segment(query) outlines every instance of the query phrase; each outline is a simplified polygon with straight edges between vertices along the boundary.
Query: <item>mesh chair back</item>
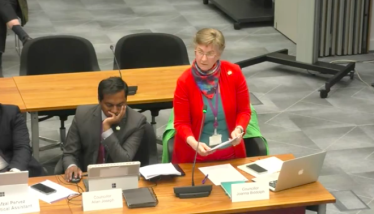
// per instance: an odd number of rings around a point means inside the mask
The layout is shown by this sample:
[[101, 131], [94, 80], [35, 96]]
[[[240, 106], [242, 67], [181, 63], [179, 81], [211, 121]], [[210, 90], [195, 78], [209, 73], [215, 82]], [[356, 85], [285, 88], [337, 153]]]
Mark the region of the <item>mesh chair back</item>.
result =
[[[178, 37], [170, 34], [160, 33], [139, 33], [125, 36], [118, 41], [116, 45], [115, 54], [121, 69], [145, 68], [154, 67], [173, 66], [180, 65], [189, 65], [188, 53], [184, 42]], [[118, 69], [118, 68], [115, 62], [114, 63], [113, 69]]]
[[34, 39], [27, 42], [22, 51], [21, 58], [20, 75], [35, 75], [48, 74], [65, 73], [91, 71], [98, 71], [100, 70], [94, 48], [91, 42], [83, 38], [75, 36], [46, 36]]

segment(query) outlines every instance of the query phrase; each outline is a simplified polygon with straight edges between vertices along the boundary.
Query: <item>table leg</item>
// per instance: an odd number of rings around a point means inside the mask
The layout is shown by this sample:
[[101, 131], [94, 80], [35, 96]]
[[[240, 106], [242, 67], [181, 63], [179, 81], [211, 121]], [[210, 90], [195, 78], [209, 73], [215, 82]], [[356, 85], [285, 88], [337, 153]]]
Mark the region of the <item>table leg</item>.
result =
[[36, 160], [39, 161], [39, 125], [38, 116], [38, 112], [32, 112], [31, 115], [31, 123], [32, 145], [33, 155]]
[[317, 214], [326, 214], [326, 204], [320, 204], [319, 206], [318, 204], [318, 209]]

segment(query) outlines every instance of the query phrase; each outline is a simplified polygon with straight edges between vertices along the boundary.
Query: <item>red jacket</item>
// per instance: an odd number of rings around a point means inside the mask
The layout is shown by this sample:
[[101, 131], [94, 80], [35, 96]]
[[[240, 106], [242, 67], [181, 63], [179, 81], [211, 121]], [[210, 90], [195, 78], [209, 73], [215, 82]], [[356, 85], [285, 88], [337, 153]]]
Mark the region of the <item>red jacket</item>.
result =
[[[203, 96], [195, 81], [190, 67], [178, 79], [173, 101], [174, 111], [174, 125], [176, 132], [174, 140], [174, 149], [172, 159], [172, 163], [191, 163], [194, 159], [195, 151], [186, 141], [187, 137], [194, 136], [198, 141], [201, 131], [201, 125], [203, 117]], [[231, 132], [239, 125], [246, 129], [251, 117], [249, 93], [245, 78], [239, 66], [235, 64], [225, 61], [221, 61], [221, 69], [219, 83], [222, 103], [226, 119], [229, 136], [231, 136]], [[224, 156], [231, 152], [235, 158], [242, 158], [247, 157], [243, 140], [240, 144], [235, 147], [231, 146], [225, 149], [219, 150], [212, 154], [204, 157], [199, 155], [197, 157], [197, 162], [224, 160]]]

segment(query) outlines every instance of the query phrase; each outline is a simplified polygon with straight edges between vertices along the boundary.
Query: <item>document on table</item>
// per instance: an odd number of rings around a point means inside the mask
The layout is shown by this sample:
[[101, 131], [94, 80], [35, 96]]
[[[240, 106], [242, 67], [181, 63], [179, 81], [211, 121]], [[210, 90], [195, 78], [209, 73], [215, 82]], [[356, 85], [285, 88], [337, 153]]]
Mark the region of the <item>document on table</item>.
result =
[[222, 182], [244, 181], [248, 181], [249, 180], [238, 171], [230, 164], [221, 164], [223, 165], [218, 165], [206, 167], [200, 167], [199, 169], [205, 176], [208, 175], [208, 178], [216, 185], [221, 185]]
[[42, 182], [41, 183], [47, 186], [56, 190], [56, 192], [54, 193], [49, 194], [45, 194], [34, 189], [30, 187], [29, 188], [29, 192], [35, 195], [41, 200], [46, 202], [50, 204], [66, 198], [69, 196], [73, 195], [78, 194], [78, 193], [67, 188], [51, 181], [50, 180], [46, 180]]
[[[276, 157], [270, 157], [264, 159], [258, 160], [254, 162], [248, 163], [238, 166], [238, 168], [256, 177], [265, 176], [275, 173], [279, 172], [280, 171], [283, 164], [283, 161], [279, 159]], [[251, 169], [246, 166], [252, 164], [256, 164], [261, 167], [267, 170], [266, 172], [262, 173], [258, 173]]]
[[181, 175], [181, 172], [180, 172], [176, 169], [172, 163], [159, 163], [161, 164], [156, 164], [145, 166], [140, 168], [140, 172], [143, 177], [147, 180], [161, 175]]

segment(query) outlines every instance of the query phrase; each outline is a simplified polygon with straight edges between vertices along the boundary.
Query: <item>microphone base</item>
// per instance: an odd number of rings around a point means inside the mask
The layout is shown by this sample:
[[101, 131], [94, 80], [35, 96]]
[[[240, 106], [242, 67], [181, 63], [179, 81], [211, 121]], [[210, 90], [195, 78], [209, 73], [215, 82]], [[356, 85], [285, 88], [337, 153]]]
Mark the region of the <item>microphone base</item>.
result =
[[178, 187], [174, 187], [174, 192], [176, 196], [177, 197], [182, 199], [189, 198], [193, 198], [208, 197], [211, 193], [212, 189], [212, 185], [201, 185], [197, 186], [192, 186]]

